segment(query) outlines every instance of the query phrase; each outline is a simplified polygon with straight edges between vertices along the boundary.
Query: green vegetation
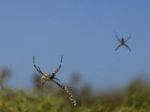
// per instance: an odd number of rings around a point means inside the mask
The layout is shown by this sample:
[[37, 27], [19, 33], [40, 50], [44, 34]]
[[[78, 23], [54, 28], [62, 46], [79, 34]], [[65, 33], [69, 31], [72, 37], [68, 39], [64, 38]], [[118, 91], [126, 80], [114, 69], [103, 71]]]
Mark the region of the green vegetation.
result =
[[103, 92], [92, 93], [91, 89], [88, 86], [81, 88], [80, 92], [78, 92], [78, 97], [75, 98], [78, 99], [78, 103], [79, 103], [78, 107], [73, 107], [70, 103], [65, 95], [66, 94], [61, 91], [54, 91], [49, 88], [50, 89], [37, 89], [22, 91], [24, 90], [14, 89], [2, 89], [0, 92], [0, 112], [150, 112], [150, 86], [147, 84], [143, 83], [143, 81], [135, 81], [126, 88], [122, 89], [124, 90], [119, 90], [110, 92], [102, 93]]
[[[93, 92], [91, 87], [90, 85], [86, 85], [77, 89], [73, 90], [74, 97], [77, 101], [78, 102], [78, 106], [77, 107], [73, 107], [73, 106], [68, 99], [68, 96], [59, 88], [57, 86], [47, 84], [42, 89], [40, 85], [39, 86], [40, 76], [39, 78], [37, 74], [33, 78], [34, 87], [30, 90], [27, 90], [11, 88], [7, 86], [7, 80], [10, 75], [9, 72], [5, 72], [8, 70], [5, 70], [0, 72], [0, 88], [1, 86], [0, 93], [0, 112], [150, 112], [150, 86], [149, 82], [145, 80], [140, 78], [140, 79], [132, 81], [132, 83], [127, 86], [117, 90], [101, 91]], [[70, 81], [70, 85], [76, 85], [80, 80], [80, 75], [74, 75]]]

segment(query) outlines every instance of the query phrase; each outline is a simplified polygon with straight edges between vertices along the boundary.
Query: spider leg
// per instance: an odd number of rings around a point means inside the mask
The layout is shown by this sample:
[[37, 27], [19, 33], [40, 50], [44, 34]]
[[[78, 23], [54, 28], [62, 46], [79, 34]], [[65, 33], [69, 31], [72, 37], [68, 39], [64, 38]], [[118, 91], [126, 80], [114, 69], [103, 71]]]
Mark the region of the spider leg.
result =
[[123, 45], [131, 52], [131, 48], [126, 44]]
[[132, 34], [130, 32], [129, 37], [124, 41], [126, 42], [131, 38]]
[[52, 74], [55, 76], [59, 71], [62, 65], [62, 61], [63, 57], [62, 55], [61, 58], [60, 63], [58, 67]]
[[41, 79], [41, 86], [45, 86], [44, 85], [46, 82], [47, 81], [42, 78]]
[[55, 80], [59, 81], [61, 80], [55, 77], [54, 78]]
[[62, 89], [64, 90], [65, 88], [66, 87], [55, 80], [52, 80], [52, 82], [53, 82]]
[[116, 51], [123, 45], [121, 44], [119, 45], [115, 48], [115, 52]]
[[122, 41], [120, 40], [118, 35], [114, 32], [114, 34], [116, 38], [120, 43]]
[[33, 65], [34, 67], [37, 71], [38, 72], [43, 75], [44, 75], [44, 74], [40, 68], [41, 67], [37, 67], [35, 63], [35, 57], [33, 55]]

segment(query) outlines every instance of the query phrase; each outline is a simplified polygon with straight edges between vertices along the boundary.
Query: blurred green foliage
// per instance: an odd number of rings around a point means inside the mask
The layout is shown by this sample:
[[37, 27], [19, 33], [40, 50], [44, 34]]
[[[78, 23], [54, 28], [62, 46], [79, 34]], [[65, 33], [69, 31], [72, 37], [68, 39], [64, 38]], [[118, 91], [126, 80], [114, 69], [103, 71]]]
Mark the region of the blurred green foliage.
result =
[[[128, 86], [117, 90], [101, 91], [93, 92], [92, 88], [90, 85], [86, 85], [78, 89], [73, 91], [73, 93], [75, 97], [76, 100], [77, 98], [78, 105], [77, 107], [73, 107], [66, 95], [62, 90], [56, 87], [46, 86], [43, 88], [39, 87], [38, 80], [39, 82], [39, 78], [33, 77], [35, 85], [34, 86], [31, 90], [27, 90], [12, 88], [4, 86], [3, 87], [0, 91], [0, 112], [150, 112], [150, 84], [146, 81], [142, 79], [135, 80], [131, 82]], [[79, 74], [78, 77], [75, 77], [71, 80], [73, 81], [72, 85], [77, 84], [75, 83], [79, 81]], [[0, 82], [4, 82], [6, 81], [2, 81]], [[75, 81], [73, 80], [76, 79]], [[55, 89], [57, 88], [58, 90]]]
[[65, 95], [62, 91], [53, 91], [49, 89], [35, 89], [31, 90], [11, 89], [4, 89], [0, 91], [0, 112], [150, 112], [150, 86], [144, 84], [139, 81], [135, 81], [127, 87], [122, 90], [103, 93], [99, 92], [95, 93], [92, 93], [91, 89], [86, 87], [81, 88], [81, 89], [76, 98], [78, 100], [78, 104], [80, 104], [76, 107], [73, 107], [70, 103]]

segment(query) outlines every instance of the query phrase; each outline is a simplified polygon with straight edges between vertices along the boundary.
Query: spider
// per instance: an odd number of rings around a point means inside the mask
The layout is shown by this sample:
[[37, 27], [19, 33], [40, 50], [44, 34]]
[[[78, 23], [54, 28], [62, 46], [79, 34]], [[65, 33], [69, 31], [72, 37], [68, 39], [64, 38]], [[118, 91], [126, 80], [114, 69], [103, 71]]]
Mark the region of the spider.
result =
[[43, 86], [46, 82], [47, 81], [51, 81], [61, 88], [68, 94], [69, 98], [69, 99], [74, 106], [77, 106], [77, 103], [75, 99], [73, 99], [73, 96], [69, 89], [69, 87], [65, 86], [58, 82], [59, 81], [61, 81], [59, 79], [55, 77], [56, 75], [59, 71], [62, 65], [62, 62], [63, 56], [61, 56], [60, 64], [56, 70], [50, 74], [42, 72], [43, 71], [39, 68], [41, 67], [36, 66], [35, 62], [35, 58], [33, 55], [33, 65], [34, 67], [37, 71], [38, 72], [42, 75], [41, 78], [41, 85]]
[[116, 33], [115, 35], [116, 39], [118, 40], [120, 44], [116, 47], [115, 51], [117, 51], [121, 46], [125, 46], [131, 53], [131, 49], [126, 43], [131, 37], [131, 33], [127, 39], [126, 39], [123, 37], [120, 39]]
[[37, 67], [35, 63], [35, 58], [33, 55], [33, 65], [34, 67], [37, 71], [38, 72], [42, 75], [41, 80], [41, 85], [44, 85], [46, 81], [55, 81], [53, 80], [57, 81], [55, 80], [60, 81], [59, 79], [55, 77], [56, 75], [59, 71], [62, 65], [62, 61], [63, 57], [62, 55], [61, 58], [60, 64], [56, 70], [50, 74], [46, 73], [43, 73], [41, 69], [39, 68], [41, 67]]

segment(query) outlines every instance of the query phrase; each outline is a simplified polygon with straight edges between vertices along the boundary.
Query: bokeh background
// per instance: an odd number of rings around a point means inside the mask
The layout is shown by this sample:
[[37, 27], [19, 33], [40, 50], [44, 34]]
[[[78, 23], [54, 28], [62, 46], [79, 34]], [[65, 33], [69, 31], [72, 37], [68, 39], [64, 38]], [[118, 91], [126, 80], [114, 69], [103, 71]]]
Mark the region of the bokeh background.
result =
[[[150, 46], [150, 12], [150, 1], [146, 0], [128, 0], [124, 1], [118, 0], [66, 0], [0, 0], [0, 112], [57, 112], [138, 112], [149, 112], [150, 108], [150, 58], [150, 54], [149, 50]], [[51, 82], [47, 83], [41, 89], [40, 80], [40, 74], [34, 69], [32, 61], [32, 56], [36, 56], [36, 63], [45, 72], [50, 73], [58, 67], [60, 60], [60, 56], [64, 56], [62, 66], [57, 78], [59, 78], [62, 84], [72, 87], [70, 91], [77, 102], [77, 108], [74, 108], [69, 100], [69, 96], [61, 89]], [[119, 44], [115, 37], [114, 32], [121, 38], [122, 37], [127, 38], [131, 32], [132, 37], [127, 43], [132, 50], [130, 53], [124, 46], [117, 51], [114, 50]]]

